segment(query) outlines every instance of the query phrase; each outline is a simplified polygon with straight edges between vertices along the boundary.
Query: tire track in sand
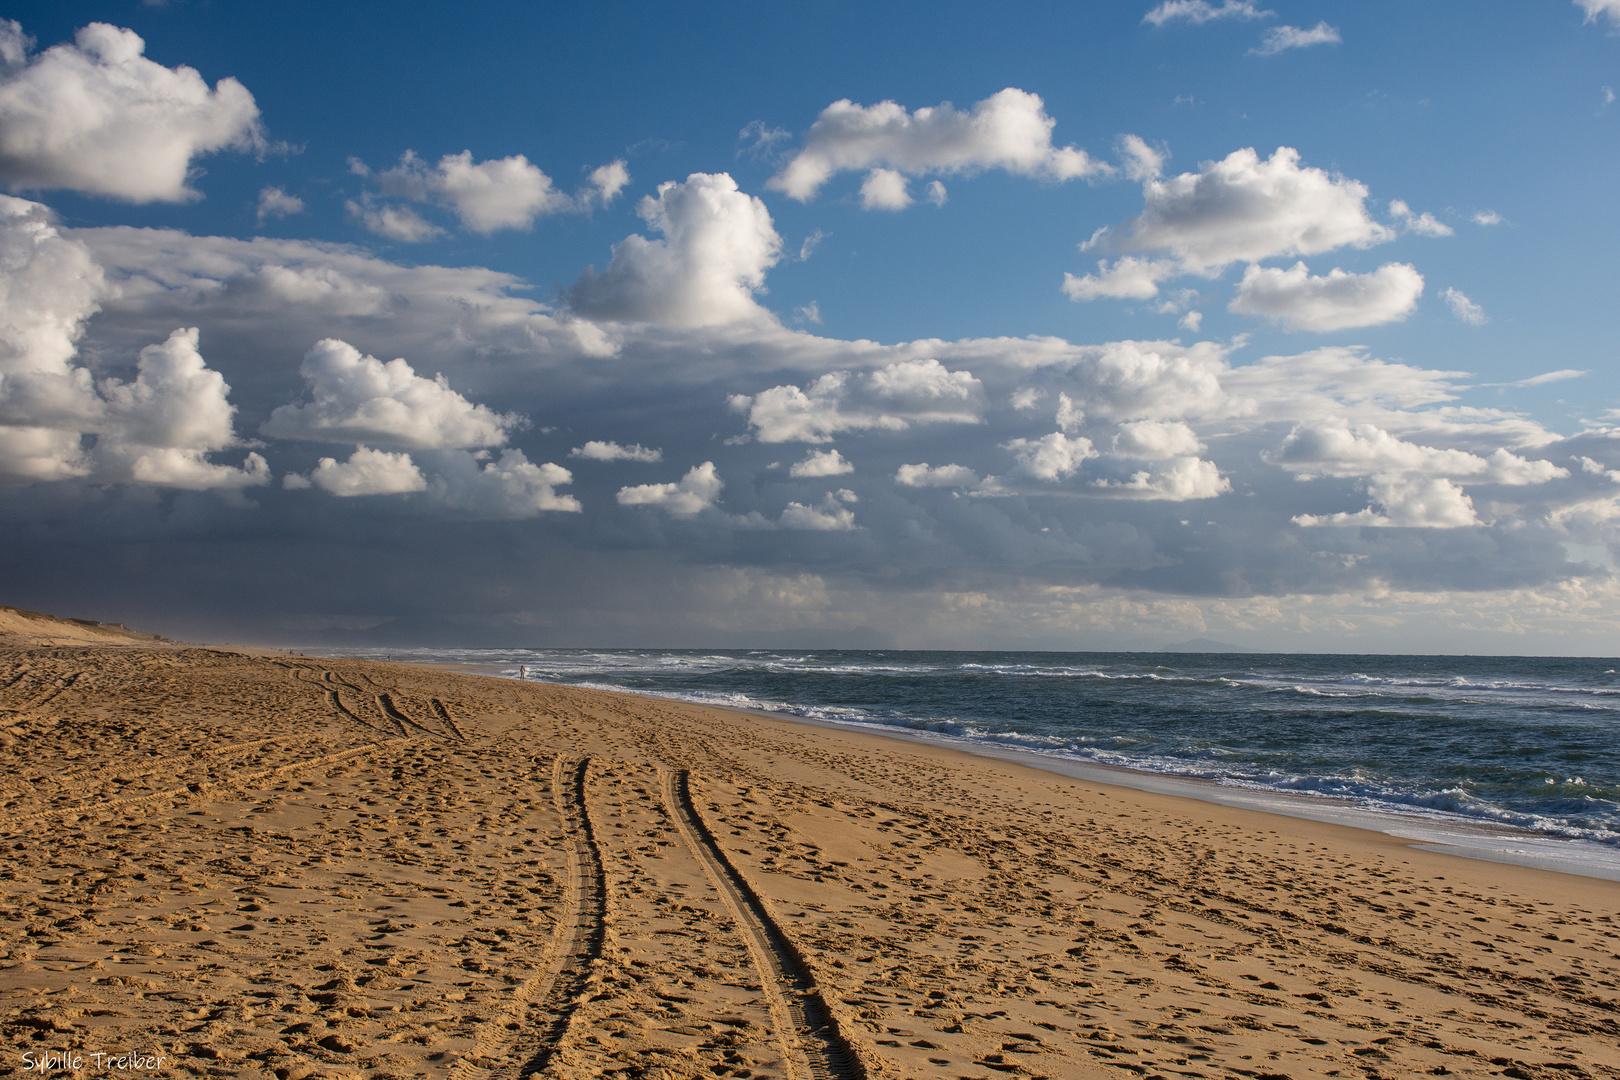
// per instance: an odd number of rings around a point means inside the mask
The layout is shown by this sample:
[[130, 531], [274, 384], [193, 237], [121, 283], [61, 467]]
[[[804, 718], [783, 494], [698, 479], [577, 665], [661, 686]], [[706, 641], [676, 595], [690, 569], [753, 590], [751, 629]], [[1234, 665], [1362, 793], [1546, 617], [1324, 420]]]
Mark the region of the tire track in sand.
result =
[[329, 703], [340, 715], [357, 724], [373, 732], [386, 737], [394, 736], [396, 732], [367, 721], [348, 708], [342, 700], [337, 690], [329, 688], [325, 691]]
[[602, 861], [586, 802], [586, 783], [590, 758], [570, 759], [560, 756], [554, 760], [550, 783], [554, 805], [561, 820], [568, 857], [568, 881], [545, 966], [515, 989], [506, 1010], [479, 1027], [473, 1048], [451, 1069], [451, 1080], [476, 1080], [483, 1077], [528, 1077], [544, 1071], [569, 1031], [576, 1010], [586, 997], [592, 965], [602, 954], [606, 936], [606, 887]]
[[415, 728], [420, 732], [436, 739], [441, 739], [445, 737], [443, 733], [432, 729], [416, 721], [398, 707], [391, 693], [383, 691], [375, 694], [374, 697], [379, 710], [398, 727], [400, 734], [410, 735], [408, 728]]
[[463, 742], [467, 742], [467, 737], [455, 720], [445, 703], [436, 697], [429, 699], [434, 711], [440, 720], [452, 733], [456, 739]]
[[288, 670], [296, 681], [310, 685], [324, 693], [328, 705], [340, 716], [374, 733], [386, 738], [409, 735], [402, 725], [395, 723], [385, 727], [368, 721], [349, 708], [341, 698], [338, 687], [345, 688], [360, 697], [365, 693], [351, 683], [337, 677], [334, 672], [309, 665], [295, 664], [277, 660], [271, 663]]
[[7, 670], [16, 672], [4, 685], [0, 687], [0, 691], [9, 690], [30, 675], [33, 670], [32, 665], [25, 663]]
[[[75, 671], [66, 675], [54, 677], [48, 686], [34, 692], [34, 697], [16, 706], [7, 706], [0, 710], [12, 713], [19, 717], [31, 713], [52, 701], [65, 692], [73, 688], [85, 673], [81, 671]], [[7, 689], [23, 678], [20, 676], [7, 685]], [[25, 670], [24, 675], [30, 673]]]
[[673, 822], [717, 889], [749, 951], [759, 975], [788, 1068], [790, 1080], [866, 1080], [868, 1073], [852, 1044], [843, 1033], [804, 958], [769, 911], [764, 901], [725, 853], [691, 798], [688, 770], [659, 769], [665, 804]]
[[[274, 661], [279, 666], [290, 669], [299, 681], [312, 682], [323, 689], [331, 706], [346, 718], [385, 735], [412, 736], [412, 730], [436, 739], [452, 738], [464, 742], [466, 738], [437, 697], [431, 700], [437, 718], [443, 722], [448, 732], [425, 725], [402, 710], [389, 690], [381, 690], [370, 695], [384, 723], [383, 727], [366, 720], [345, 705], [337, 687], [345, 688], [358, 697], [365, 697], [367, 691], [327, 670], [322, 671], [321, 681], [311, 678], [314, 668]], [[375, 685], [382, 685], [368, 676], [365, 680]]]

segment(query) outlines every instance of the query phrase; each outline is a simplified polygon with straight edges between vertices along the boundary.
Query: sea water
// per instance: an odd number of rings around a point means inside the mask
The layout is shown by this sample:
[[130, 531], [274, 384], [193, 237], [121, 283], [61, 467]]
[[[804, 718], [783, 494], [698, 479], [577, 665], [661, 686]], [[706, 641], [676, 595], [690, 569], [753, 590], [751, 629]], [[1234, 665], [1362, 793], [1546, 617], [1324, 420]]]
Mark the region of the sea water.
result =
[[1441, 828], [1495, 829], [1500, 839], [1541, 840], [1546, 850], [1573, 845], [1620, 869], [1620, 661], [1584, 658], [1235, 654], [735, 650], [439, 650], [392, 650], [395, 659], [486, 665], [499, 673], [556, 683], [611, 689], [923, 736], [971, 749], [1042, 762], [1112, 766], [1144, 777], [1187, 778], [1232, 794], [1287, 796], [1287, 805], [1361, 812]]

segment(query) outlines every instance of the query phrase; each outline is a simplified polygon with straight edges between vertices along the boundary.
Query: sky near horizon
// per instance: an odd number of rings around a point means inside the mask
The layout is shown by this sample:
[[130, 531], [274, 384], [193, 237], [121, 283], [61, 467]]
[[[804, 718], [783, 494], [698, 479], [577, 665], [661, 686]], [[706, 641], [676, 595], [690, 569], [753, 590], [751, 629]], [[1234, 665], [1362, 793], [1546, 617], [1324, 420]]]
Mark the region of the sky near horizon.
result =
[[22, 3], [0, 13], [0, 603], [130, 623], [166, 633], [272, 643], [355, 638], [449, 644], [1112, 649], [1207, 638], [1269, 650], [1620, 654], [1620, 352], [1615, 255], [1620, 246], [1620, 0], [1339, 4], [1193, 0], [1101, 5], [588, 5], [240, 4]]

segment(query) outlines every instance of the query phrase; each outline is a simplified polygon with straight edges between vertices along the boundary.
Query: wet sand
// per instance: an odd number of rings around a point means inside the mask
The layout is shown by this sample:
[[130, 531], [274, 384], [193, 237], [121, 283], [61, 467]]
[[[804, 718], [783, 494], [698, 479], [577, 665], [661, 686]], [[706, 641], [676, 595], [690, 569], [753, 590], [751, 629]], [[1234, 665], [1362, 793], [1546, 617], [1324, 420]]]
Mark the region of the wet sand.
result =
[[1620, 884], [1424, 852], [1390, 836], [1067, 778], [947, 749], [677, 703], [392, 664], [260, 655], [152, 644], [43, 646], [19, 640], [0, 657], [0, 1073], [77, 1053], [83, 1075], [322, 1077], [999, 1077], [1620, 1077]]

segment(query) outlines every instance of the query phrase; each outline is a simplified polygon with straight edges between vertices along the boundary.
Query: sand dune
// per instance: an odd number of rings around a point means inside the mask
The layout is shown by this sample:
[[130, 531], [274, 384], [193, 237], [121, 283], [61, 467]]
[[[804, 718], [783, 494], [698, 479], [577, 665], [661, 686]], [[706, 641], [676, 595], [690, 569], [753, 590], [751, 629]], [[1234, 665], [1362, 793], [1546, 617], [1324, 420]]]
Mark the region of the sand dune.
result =
[[132, 630], [120, 624], [111, 624], [85, 619], [66, 619], [18, 608], [0, 606], [0, 646], [19, 647], [64, 644], [136, 644], [150, 646], [165, 641], [160, 637]]
[[[48, 1055], [81, 1055], [86, 1074], [324, 1077], [996, 1077], [1209, 1077], [1620, 1077], [1620, 885], [1417, 852], [1391, 837], [1080, 782], [944, 750], [686, 705], [397, 665], [246, 655], [198, 648], [38, 646], [0, 651], [0, 1032], [0, 1068], [19, 1074]], [[134, 1052], [158, 1068], [95, 1066], [90, 1055]]]

